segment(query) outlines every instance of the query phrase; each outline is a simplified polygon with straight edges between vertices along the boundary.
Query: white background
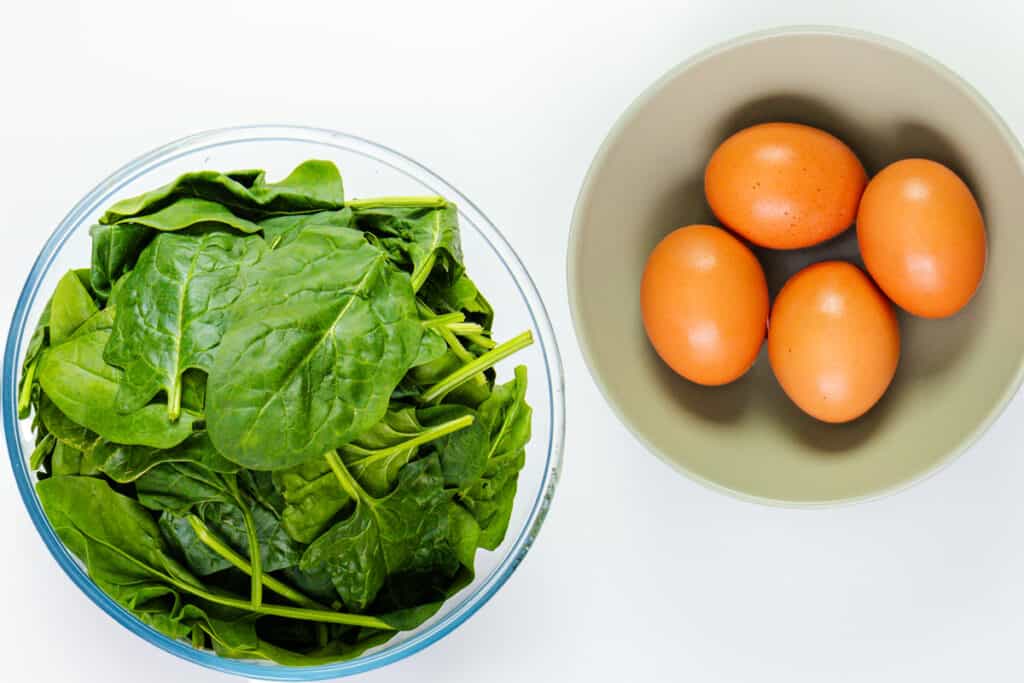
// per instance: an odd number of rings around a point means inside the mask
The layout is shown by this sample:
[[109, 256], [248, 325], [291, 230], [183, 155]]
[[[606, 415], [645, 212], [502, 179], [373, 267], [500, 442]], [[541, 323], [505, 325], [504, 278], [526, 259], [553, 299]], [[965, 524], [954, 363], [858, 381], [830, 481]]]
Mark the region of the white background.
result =
[[[241, 123], [295, 122], [344, 130], [385, 143], [424, 163], [470, 196], [508, 236], [543, 293], [561, 342], [567, 378], [568, 430], [565, 473], [546, 526], [529, 556], [503, 590], [458, 631], [411, 659], [362, 677], [365, 681], [602, 681], [783, 682], [1021, 681], [1024, 671], [1024, 460], [1019, 452], [1024, 404], [1020, 398], [974, 449], [934, 479], [885, 501], [820, 512], [770, 509], [724, 497], [680, 477], [637, 445], [603, 403], [577, 352], [565, 291], [565, 242], [575, 197], [592, 155], [615, 118], [646, 85], [693, 52], [741, 33], [791, 23], [830, 23], [882, 32], [929, 52], [977, 86], [1018, 134], [1024, 133], [1024, 2], [713, 0], [649, 4], [626, 2], [341, 2], [177, 0], [170, 2], [11, 2], [0, 8], [0, 316], [4, 329], [31, 262], [55, 224], [83, 193], [111, 171], [142, 151], [196, 130]], [[5, 680], [207, 682], [231, 680], [177, 660], [131, 636], [86, 599], [60, 571], [36, 536], [9, 476], [0, 476], [0, 644]]]

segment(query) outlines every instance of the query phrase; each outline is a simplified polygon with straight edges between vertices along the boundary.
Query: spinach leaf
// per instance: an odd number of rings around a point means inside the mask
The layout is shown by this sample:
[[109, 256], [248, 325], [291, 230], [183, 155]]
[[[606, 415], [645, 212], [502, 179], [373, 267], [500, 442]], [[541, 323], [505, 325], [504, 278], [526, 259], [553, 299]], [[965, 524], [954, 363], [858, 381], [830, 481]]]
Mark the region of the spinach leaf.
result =
[[328, 574], [319, 568], [308, 571], [301, 570], [298, 565], [283, 569], [280, 573], [283, 578], [307, 595], [326, 604], [331, 605], [336, 609], [341, 607], [337, 594]]
[[207, 384], [207, 373], [197, 368], [191, 368], [185, 370], [181, 377], [182, 389], [181, 405], [183, 409], [200, 415], [205, 413], [206, 390]]
[[97, 312], [98, 308], [91, 295], [84, 285], [75, 271], [69, 271], [58, 283], [50, 302], [50, 306], [48, 319], [50, 345], [58, 345], [68, 339], [83, 323]]
[[113, 442], [167, 448], [177, 445], [192, 433], [193, 415], [185, 411], [176, 423], [168, 419], [166, 407], [158, 404], [147, 405], [138, 410], [125, 414], [117, 410], [116, 396], [123, 372], [103, 360], [103, 350], [111, 336], [108, 328], [77, 334], [63, 344], [49, 348], [40, 359], [39, 380], [44, 391], [62, 413], [76, 423]]
[[197, 463], [185, 461], [171, 461], [154, 466], [135, 480], [138, 501], [145, 507], [158, 511], [169, 510], [182, 514], [188, 513], [197, 506], [208, 503], [231, 503], [235, 498], [225, 480], [219, 474]]
[[73, 475], [81, 474], [82, 457], [82, 452], [62, 442], [58, 441], [55, 446], [53, 451], [51, 465], [51, 472], [52, 476]]
[[152, 213], [121, 219], [118, 224], [142, 226], [159, 232], [172, 232], [195, 228], [229, 229], [242, 233], [250, 234], [260, 231], [260, 226], [236, 215], [219, 203], [199, 198], [186, 196]]
[[342, 486], [356, 502], [356, 509], [349, 518], [335, 525], [307, 548], [300, 563], [302, 569], [321, 567], [326, 569], [345, 605], [358, 612], [370, 605], [390, 574], [421, 569], [455, 571], [455, 557], [448, 542], [448, 497], [444, 491], [440, 467], [436, 455], [410, 463], [401, 469], [397, 489], [382, 499], [370, 496], [352, 476], [336, 454], [328, 454], [328, 461]]
[[[508, 526], [517, 485], [518, 473], [525, 463], [525, 446], [530, 437], [532, 411], [525, 399], [527, 384], [526, 367], [520, 366], [515, 369], [515, 378], [507, 384], [496, 387], [492, 396], [479, 407], [477, 424], [486, 430], [489, 442], [484, 470], [480, 478], [459, 492], [458, 499], [475, 517], [481, 529], [479, 542], [481, 547], [492, 551], [501, 543]], [[442, 451], [442, 459], [455, 451]]]
[[89, 477], [59, 476], [38, 482], [36, 488], [41, 503], [54, 530], [69, 549], [85, 562], [92, 578], [117, 583], [166, 578], [168, 583], [189, 585], [201, 588], [199, 582], [167, 554], [156, 524], [147, 512], [134, 500], [116, 493], [102, 480]]
[[245, 492], [279, 518], [286, 504], [283, 495], [276, 487], [273, 480], [273, 473], [265, 471], [242, 470], [238, 472], [238, 483]]
[[[439, 456], [445, 486], [460, 489], [468, 487], [482, 476], [487, 464], [489, 448], [489, 423], [476, 419], [469, 427], [445, 436], [434, 444]], [[478, 416], [476, 412], [463, 406], [447, 404], [420, 410], [418, 414], [421, 421], [426, 424], [434, 424], [466, 415]]]
[[143, 446], [131, 446], [103, 441], [95, 446], [95, 457], [101, 471], [113, 480], [120, 483], [128, 483], [133, 482], [157, 466], [174, 462], [191, 464], [214, 473], [232, 474], [240, 470], [236, 464], [224, 458], [215, 450], [206, 432], [200, 431], [188, 437], [181, 443], [169, 449], [162, 449]]
[[[399, 472], [423, 445], [464, 429], [472, 424], [472, 417], [462, 412], [446, 412], [443, 419], [434, 419], [427, 427], [420, 424], [413, 408], [398, 406], [388, 412], [382, 420], [342, 449], [341, 458], [351, 474], [361, 487], [372, 496], [382, 497], [395, 488]], [[284, 525], [291, 537], [303, 543], [309, 543], [316, 539], [352, 499], [324, 458], [317, 458], [291, 468], [275, 471], [273, 477], [275, 485], [282, 493], [285, 504], [281, 514]]]
[[[196, 574], [203, 576], [225, 570], [232, 566], [231, 562], [211, 549], [201, 541], [185, 515], [164, 509], [159, 520], [160, 528], [169, 544], [182, 552], [187, 564]], [[250, 510], [255, 527], [260, 550], [263, 571], [276, 571], [298, 565], [302, 550], [285, 532], [276, 516], [258, 504], [250, 504]], [[245, 556], [249, 556], [248, 529], [241, 507], [234, 503], [214, 503], [200, 505], [195, 512], [206, 525], [234, 548]]]
[[334, 517], [352, 500], [338, 482], [325, 459], [315, 458], [290, 468], [273, 471], [272, 476], [277, 489], [281, 491], [285, 504], [281, 514], [282, 524], [292, 538], [302, 543], [311, 543], [326, 529]]
[[152, 214], [183, 198], [204, 199], [221, 205], [238, 217], [258, 219], [280, 214], [340, 209], [344, 203], [342, 180], [334, 164], [327, 161], [310, 160], [299, 165], [284, 179], [276, 183], [267, 183], [262, 171], [242, 175], [209, 171], [200, 171], [184, 174], [172, 182], [155, 190], [118, 202], [105, 212], [100, 223], [111, 224], [145, 214]]
[[448, 352], [448, 347], [443, 337], [438, 332], [428, 329], [424, 331], [416, 357], [411, 366], [416, 367], [431, 363], [439, 359]]
[[382, 420], [350, 444], [342, 447], [341, 456], [347, 469], [366, 492], [373, 496], [382, 497], [393, 489], [400, 470], [414, 457], [421, 446], [465, 429], [473, 424], [473, 416], [467, 411], [457, 409], [433, 415], [431, 424], [425, 426], [420, 424], [413, 407], [403, 407], [388, 412]]
[[208, 371], [224, 331], [228, 309], [240, 293], [238, 278], [240, 270], [256, 263], [264, 252], [264, 242], [256, 236], [246, 238], [219, 232], [197, 235], [161, 234], [145, 250], [112, 301], [117, 308], [113, 330], [103, 358], [125, 370], [117, 395], [117, 406], [121, 413], [142, 409], [161, 390], [166, 392], [168, 419], [176, 421], [181, 409], [182, 375], [186, 369], [197, 368]]
[[[426, 390], [457, 371], [465, 365], [465, 361], [458, 356], [454, 351], [448, 348], [443, 355], [429, 362], [412, 368], [408, 376], [409, 381], [415, 384], [418, 388], [416, 394], [417, 398]], [[472, 407], [476, 407], [490, 395], [490, 385], [483, 375], [478, 375], [474, 379], [456, 387], [446, 395], [446, 402]]]
[[247, 528], [242, 512], [242, 505], [247, 505], [254, 521], [264, 571], [274, 571], [298, 565], [303, 549], [289, 537], [274, 514], [261, 505], [242, 497], [241, 504], [213, 504], [202, 507], [200, 516], [211, 528], [215, 530], [237, 550], [245, 555], [249, 555]]
[[450, 282], [447, 277], [430, 277], [418, 294], [431, 309], [440, 313], [459, 312], [465, 313], [468, 320], [479, 323], [486, 331], [490, 332], [493, 322], [494, 312], [490, 304], [469, 277], [464, 273], [453, 282]]
[[29, 417], [32, 405], [38, 396], [38, 381], [37, 374], [39, 357], [49, 344], [49, 321], [52, 298], [45, 306], [43, 310], [27, 346], [25, 358], [22, 365], [18, 388], [18, 419], [25, 419]]
[[[23, 385], [29, 378], [27, 374], [28, 368], [36, 362], [44, 349], [50, 345], [49, 334], [50, 316], [52, 304], [52, 296], [41, 313], [40, 318], [29, 340], [26, 350], [26, 356], [22, 368], [21, 384]], [[27, 415], [18, 417], [27, 417]]]
[[352, 227], [352, 212], [348, 207], [335, 211], [324, 211], [307, 214], [294, 214], [274, 217], [263, 220], [259, 224], [259, 228], [263, 230], [264, 238], [271, 247], [275, 249], [286, 245], [295, 239], [303, 228], [313, 226]]
[[411, 279], [414, 290], [418, 290], [433, 272], [439, 272], [447, 282], [454, 282], [463, 272], [462, 254], [456, 206], [439, 197], [399, 197], [349, 201], [348, 206], [353, 210], [355, 227], [379, 236], [384, 247], [404, 254], [413, 264]]
[[381, 497], [387, 494], [397, 480], [398, 472], [416, 453], [418, 446], [406, 447], [407, 443], [423, 432], [413, 408], [406, 407], [386, 413], [383, 419], [352, 442], [341, 454], [343, 461], [353, 476], [370, 495]]
[[41, 394], [37, 409], [39, 419], [49, 433], [62, 443], [76, 450], [91, 452], [102, 440], [97, 434], [73, 421], [61, 412], [59, 408], [46, 395]]
[[92, 240], [92, 257], [90, 275], [90, 282], [99, 297], [106, 299], [111, 293], [112, 287], [119, 279], [133, 268], [140, 253], [147, 243], [152, 239], [153, 231], [146, 226], [128, 223], [121, 225], [112, 225], [96, 224], [89, 229]]
[[382, 418], [393, 390], [415, 359], [422, 331], [408, 277], [391, 267], [384, 252], [368, 244], [357, 230], [314, 226], [304, 229], [291, 244], [271, 252], [249, 272], [253, 286], [239, 297], [210, 372], [207, 423], [215, 445], [225, 456], [250, 469], [269, 470], [290, 467], [353, 439]]
[[199, 539], [185, 514], [179, 514], [165, 509], [158, 519], [159, 528], [168, 546], [176, 551], [184, 561], [185, 565], [198, 576], [202, 577], [228, 569], [232, 566], [230, 561], [212, 550]]
[[54, 529], [67, 547], [85, 563], [89, 574], [99, 587], [146, 622], [175, 637], [182, 637], [198, 627], [214, 641], [214, 646], [237, 652], [241, 647], [255, 655], [259, 647], [255, 639], [254, 621], [260, 614], [390, 630], [391, 625], [380, 619], [317, 609], [306, 609], [266, 604], [254, 609], [245, 601], [204, 585], [171, 556], [156, 523], [137, 502], [110, 489], [104, 481], [90, 477], [62, 476], [39, 481], [36, 486], [40, 501]]
[[46, 459], [51, 456], [58, 442], [52, 434], [46, 433], [41, 438], [37, 438], [37, 442], [35, 447], [30, 455], [29, 462], [29, 467], [33, 470], [37, 470], [44, 466]]
[[[181, 514], [193, 512], [219, 537], [240, 548], [249, 561], [248, 569], [251, 579], [251, 605], [255, 608], [261, 606], [265, 567], [269, 554], [279, 550], [291, 542], [276, 516], [259, 505], [255, 505], [241, 493], [234, 475], [222, 475], [195, 463], [181, 462], [168, 462], [155, 467], [135, 481], [139, 503], [149, 508]], [[186, 537], [173, 536], [186, 555], [203, 566], [211, 563], [197, 560], [197, 554], [218, 552], [217, 548], [199, 548], [203, 543], [196, 534], [195, 529], [185, 529]], [[298, 549], [293, 549], [290, 557], [282, 564], [274, 557], [275, 569], [294, 564], [298, 557]], [[165, 531], [172, 534], [181, 529], [165, 524]], [[221, 554], [230, 564], [234, 564], [233, 559]]]

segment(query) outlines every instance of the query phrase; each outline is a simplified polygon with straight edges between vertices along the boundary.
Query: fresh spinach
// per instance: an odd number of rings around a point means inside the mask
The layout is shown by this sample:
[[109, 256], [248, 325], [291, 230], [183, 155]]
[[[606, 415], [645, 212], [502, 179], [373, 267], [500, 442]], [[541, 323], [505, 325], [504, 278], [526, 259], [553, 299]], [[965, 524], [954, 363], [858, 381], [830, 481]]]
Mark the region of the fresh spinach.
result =
[[183, 372], [194, 367], [208, 372], [226, 326], [228, 309], [240, 293], [238, 286], [240, 271], [257, 263], [266, 249], [260, 237], [241, 237], [227, 233], [212, 232], [199, 235], [161, 234], [144, 250], [136, 265], [111, 301], [117, 308], [113, 329], [104, 356], [108, 362], [125, 370], [118, 390], [117, 405], [119, 412], [130, 412], [145, 407], [160, 390], [166, 393], [169, 420], [175, 421], [181, 413]]
[[19, 384], [18, 415], [31, 421], [37, 443], [30, 457], [44, 511], [66, 547], [82, 560], [95, 584], [153, 629], [226, 657], [266, 659], [295, 667], [351, 659], [432, 617], [450, 597], [473, 581], [476, 552], [498, 547], [507, 531], [530, 428], [525, 368], [517, 368], [513, 381], [496, 385], [496, 364], [533, 341], [528, 332], [501, 343], [492, 339], [493, 309], [465, 271], [456, 207], [441, 197], [391, 197], [345, 200], [341, 176], [330, 162], [308, 161], [280, 182], [268, 182], [263, 171], [199, 171], [112, 206], [92, 229], [92, 267], [69, 272], [58, 282], [28, 343]]
[[459, 237], [456, 207], [441, 197], [404, 197], [358, 200], [350, 201], [347, 206], [354, 211], [355, 227], [378, 236], [385, 247], [405, 256], [412, 264], [411, 282], [414, 290], [419, 290], [429, 276], [443, 274], [446, 281], [453, 282], [463, 273], [461, 245]]
[[249, 279], [253, 284], [234, 304], [231, 322], [215, 355], [209, 381], [207, 422], [214, 443], [227, 457], [250, 469], [271, 470], [293, 466], [353, 439], [382, 418], [393, 390], [415, 360], [422, 331], [408, 277], [390, 266], [385, 253], [369, 244], [358, 230], [313, 226], [304, 229], [291, 244], [271, 252], [251, 270]]
[[285, 179], [275, 183], [267, 183], [263, 171], [242, 175], [212, 171], [200, 171], [184, 174], [171, 183], [152, 191], [118, 202], [108, 209], [100, 220], [101, 224], [112, 224], [159, 211], [183, 198], [203, 199], [220, 205], [235, 215], [245, 218], [265, 218], [276, 215], [338, 209], [344, 207], [344, 194], [341, 176], [333, 163], [327, 161], [311, 160], [298, 165]]
[[57, 345], [65, 341], [87, 320], [98, 312], [98, 308], [91, 295], [75, 271], [69, 271], [58, 283], [50, 303], [50, 310], [48, 319], [50, 344]]
[[445, 493], [437, 457], [433, 456], [410, 463], [401, 469], [398, 485], [394, 492], [382, 498], [374, 498], [362, 488], [335, 453], [329, 453], [326, 457], [341, 486], [357, 504], [354, 513], [328, 530], [308, 547], [302, 557], [300, 568], [325, 567], [345, 605], [356, 612], [363, 611], [375, 598], [390, 575], [425, 568], [452, 574], [455, 568], [450, 561], [455, 557], [448, 543], [448, 498]]
[[60, 410], [74, 422], [96, 433], [105, 439], [116, 443], [145, 445], [160, 448], [171, 448], [191, 435], [196, 416], [183, 412], [177, 421], [170, 421], [166, 405], [150, 404], [128, 413], [120, 412], [116, 399], [123, 372], [105, 361], [102, 355], [111, 335], [110, 329], [101, 329], [75, 336], [64, 343], [50, 348], [42, 355], [38, 372], [40, 385], [46, 394]]

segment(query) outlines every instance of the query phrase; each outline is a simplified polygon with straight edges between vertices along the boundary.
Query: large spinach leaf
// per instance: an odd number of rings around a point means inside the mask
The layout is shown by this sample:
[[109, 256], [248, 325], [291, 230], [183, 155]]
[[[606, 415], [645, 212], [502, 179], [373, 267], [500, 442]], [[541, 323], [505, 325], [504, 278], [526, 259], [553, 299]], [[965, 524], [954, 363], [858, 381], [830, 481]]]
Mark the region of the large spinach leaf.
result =
[[258, 219], [281, 214], [306, 212], [343, 208], [344, 195], [341, 177], [333, 162], [311, 160], [298, 165], [284, 180], [268, 184], [262, 171], [241, 175], [211, 171], [200, 171], [184, 174], [172, 182], [155, 190], [118, 202], [105, 212], [100, 222], [110, 224], [146, 214], [152, 214], [183, 198], [203, 199], [223, 206], [233, 214], [245, 218]]
[[129, 483], [135, 481], [157, 466], [171, 462], [192, 464], [213, 473], [230, 474], [238, 472], [239, 466], [220, 455], [213, 446], [206, 432], [201, 431], [195, 433], [176, 446], [166, 449], [101, 442], [95, 446], [95, 457], [101, 471], [113, 480], [120, 483]]
[[185, 196], [152, 213], [120, 219], [118, 225], [132, 225], [141, 226], [162, 232], [173, 232], [192, 229], [198, 230], [207, 229], [223, 230], [228, 229], [247, 234], [258, 232], [261, 227], [257, 224], [235, 215], [226, 207], [216, 202], [194, 197]]
[[122, 413], [117, 408], [116, 396], [123, 374], [121, 370], [106, 363], [103, 358], [103, 351], [110, 337], [110, 329], [97, 329], [73, 337], [61, 345], [52, 347], [42, 355], [39, 368], [39, 381], [44, 391], [62, 413], [76, 423], [113, 442], [167, 448], [175, 446], [190, 435], [195, 417], [186, 411], [175, 423], [168, 419], [166, 405], [150, 404], [130, 413]]
[[257, 262], [265, 252], [264, 243], [259, 237], [241, 237], [218, 231], [197, 235], [161, 234], [143, 251], [136, 266], [111, 300], [117, 308], [112, 334], [103, 356], [108, 362], [125, 370], [116, 398], [120, 412], [130, 412], [142, 408], [161, 390], [166, 392], [169, 420], [176, 420], [181, 411], [182, 375], [186, 369], [197, 368], [208, 372], [226, 325], [228, 309], [240, 293], [239, 272]]
[[346, 208], [335, 211], [325, 211], [313, 213], [277, 216], [263, 220], [259, 223], [259, 227], [263, 232], [265, 240], [273, 248], [277, 248], [287, 245], [296, 238], [302, 229], [311, 226], [352, 227], [352, 211]]
[[416, 357], [422, 331], [408, 277], [389, 264], [385, 253], [366, 242], [360, 232], [351, 229], [314, 226], [304, 229], [291, 244], [274, 251], [252, 268], [249, 280], [255, 284], [239, 297], [210, 372], [207, 406], [208, 428], [215, 444], [224, 455], [250, 469], [269, 470], [292, 466], [351, 440], [382, 418], [391, 394]]
[[[525, 366], [518, 366], [513, 381], [496, 387], [491, 397], [480, 406], [476, 422], [488, 435], [488, 444], [483, 472], [480, 477], [459, 491], [458, 499], [475, 517], [481, 530], [479, 541], [481, 547], [493, 551], [505, 536], [512, 510], [519, 472], [525, 463], [525, 445], [530, 439], [532, 410], [526, 402], [527, 375]], [[442, 450], [441, 459], [461, 453], [456, 450]], [[449, 470], [458, 468], [449, 463]], [[480, 466], [474, 462], [470, 468]]]

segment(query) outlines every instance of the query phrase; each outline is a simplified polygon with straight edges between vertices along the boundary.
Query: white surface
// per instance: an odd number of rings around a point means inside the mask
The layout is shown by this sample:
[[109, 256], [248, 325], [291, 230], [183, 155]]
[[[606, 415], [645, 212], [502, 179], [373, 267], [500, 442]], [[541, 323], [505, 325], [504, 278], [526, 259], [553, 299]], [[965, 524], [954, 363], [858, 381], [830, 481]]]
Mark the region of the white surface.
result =
[[[1020, 681], [1024, 670], [1018, 651], [1024, 631], [1024, 464], [1017, 446], [1024, 436], [1024, 403], [1019, 397], [982, 441], [957, 463], [918, 487], [884, 501], [828, 511], [772, 510], [724, 497], [683, 479], [640, 448], [604, 405], [576, 350], [565, 294], [565, 240], [575, 197], [591, 157], [614, 119], [646, 85], [693, 52], [740, 33], [791, 23], [833, 23], [885, 33], [931, 53], [977, 86], [1019, 134], [1024, 133], [1023, 4], [1015, 0], [948, 3], [928, 1], [711, 0], [657, 4], [574, 2], [453, 3], [192, 1], [169, 2], [11, 3], [0, 18], [0, 284], [0, 319], [5, 329], [32, 259], [63, 213], [94, 183], [142, 150], [200, 129], [247, 122], [297, 122], [345, 130], [385, 143], [425, 163], [470, 196], [506, 234], [537, 281], [560, 336], [567, 378], [568, 432], [565, 473], [546, 527], [528, 558], [502, 591], [467, 624], [429, 650], [361, 680], [388, 681], [777, 681]], [[52, 561], [29, 521], [9, 476], [0, 476], [1, 585], [4, 595], [0, 631], [5, 680], [208, 682], [232, 680], [176, 660], [127, 633], [84, 598]]]

